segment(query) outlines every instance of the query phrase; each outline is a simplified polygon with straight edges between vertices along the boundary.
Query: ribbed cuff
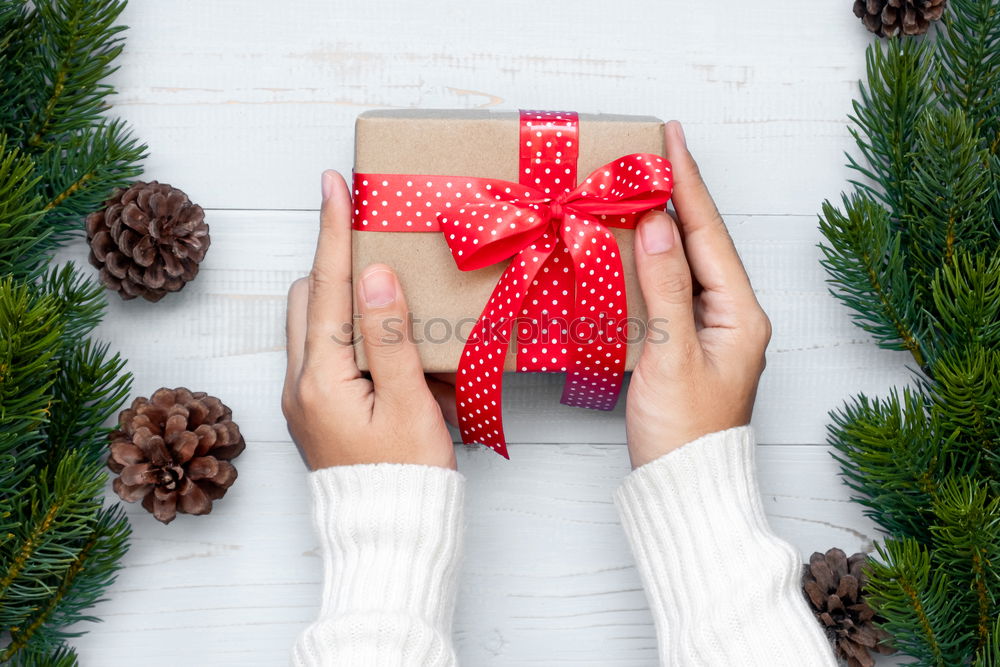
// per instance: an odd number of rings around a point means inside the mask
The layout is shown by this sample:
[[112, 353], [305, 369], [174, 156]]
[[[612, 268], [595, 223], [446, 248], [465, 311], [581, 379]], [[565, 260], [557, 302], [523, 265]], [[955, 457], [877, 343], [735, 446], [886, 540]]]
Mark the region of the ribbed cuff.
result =
[[435, 467], [403, 464], [374, 464], [326, 468], [309, 474], [315, 509], [314, 516], [325, 567], [323, 601], [319, 620], [300, 640], [296, 653], [303, 662], [310, 665], [309, 654], [324, 658], [316, 664], [329, 664], [326, 659], [336, 657], [334, 664], [368, 665], [415, 664], [437, 665], [452, 664], [451, 634], [464, 527], [463, 507], [465, 480], [457, 471]]
[[680, 666], [734, 664], [802, 667], [835, 664], [830, 649], [804, 602], [800, 589], [801, 559], [793, 548], [773, 534], [764, 515], [754, 469], [754, 442], [752, 428], [745, 426], [709, 434], [631, 472], [616, 492], [615, 499], [641, 575], [659, 635], [661, 663]]

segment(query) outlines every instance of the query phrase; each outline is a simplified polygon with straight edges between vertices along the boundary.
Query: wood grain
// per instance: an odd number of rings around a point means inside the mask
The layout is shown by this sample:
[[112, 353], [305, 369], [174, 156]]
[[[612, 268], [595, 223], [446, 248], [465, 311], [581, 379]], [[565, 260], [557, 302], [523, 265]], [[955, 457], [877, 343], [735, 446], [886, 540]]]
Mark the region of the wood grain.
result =
[[804, 18], [782, 6], [728, 0], [711, 4], [671, 1], [621, 0], [612, 9], [597, 0], [580, 0], [568, 11], [562, 4], [514, 0], [495, 3], [434, 0], [430, 2], [294, 0], [276, 3], [259, 0], [176, 0], [170, 3], [132, 2], [123, 19], [131, 28], [121, 69], [113, 79], [119, 90], [114, 113], [128, 119], [152, 148], [148, 173], [184, 188], [206, 206], [228, 208], [304, 209], [315, 205], [316, 180], [323, 167], [350, 170], [354, 119], [360, 110], [377, 107], [475, 107], [567, 109], [596, 112], [639, 113], [684, 120], [690, 142], [723, 212], [814, 214], [823, 198], [837, 197], [848, 175], [842, 155], [851, 146], [844, 124], [863, 69], [863, 49], [869, 37], [852, 13], [837, 2], [811, 3]]

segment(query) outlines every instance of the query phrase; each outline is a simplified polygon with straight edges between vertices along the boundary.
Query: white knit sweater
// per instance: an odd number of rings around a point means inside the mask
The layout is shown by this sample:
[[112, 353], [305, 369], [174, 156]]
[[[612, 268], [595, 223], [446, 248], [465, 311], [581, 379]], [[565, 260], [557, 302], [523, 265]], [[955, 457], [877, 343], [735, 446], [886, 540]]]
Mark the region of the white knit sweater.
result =
[[[801, 558], [791, 546], [774, 535], [764, 517], [754, 470], [754, 441], [751, 427], [739, 427], [707, 435], [630, 473], [615, 493], [615, 500], [640, 573], [658, 633], [661, 664], [680, 667], [835, 667], [833, 654], [800, 593]], [[402, 667], [456, 665], [451, 634], [464, 527], [463, 518], [464, 477], [454, 471], [415, 465], [377, 464], [323, 469], [310, 474], [325, 574], [320, 617], [302, 633], [293, 650], [294, 666]]]

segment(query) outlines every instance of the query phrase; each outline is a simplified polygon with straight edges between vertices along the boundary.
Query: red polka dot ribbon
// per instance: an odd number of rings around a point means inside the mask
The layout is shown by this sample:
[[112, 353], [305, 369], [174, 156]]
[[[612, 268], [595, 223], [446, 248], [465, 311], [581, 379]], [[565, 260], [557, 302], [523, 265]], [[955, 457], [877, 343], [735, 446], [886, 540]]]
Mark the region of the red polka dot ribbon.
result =
[[610, 411], [616, 405], [624, 372], [627, 340], [625, 283], [617, 244], [608, 227], [633, 228], [640, 214], [665, 207], [672, 190], [672, 172], [666, 159], [652, 154], [628, 154], [600, 168], [576, 184], [578, 120], [573, 112], [521, 111], [519, 184], [499, 179], [395, 174], [354, 174], [355, 230], [442, 232], [460, 270], [473, 270], [510, 260], [465, 345], [458, 367], [457, 400], [463, 443], [482, 443], [508, 458], [502, 420], [501, 395], [504, 360], [517, 323], [516, 358], [518, 371], [566, 372], [563, 404]]

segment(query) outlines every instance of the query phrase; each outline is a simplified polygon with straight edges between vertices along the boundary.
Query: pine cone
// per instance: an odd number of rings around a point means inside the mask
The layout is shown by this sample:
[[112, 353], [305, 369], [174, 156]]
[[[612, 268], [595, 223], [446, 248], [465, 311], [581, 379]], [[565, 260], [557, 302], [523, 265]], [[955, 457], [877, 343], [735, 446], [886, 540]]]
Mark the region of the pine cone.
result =
[[832, 548], [824, 554], [813, 553], [808, 564], [804, 566], [802, 581], [805, 595], [815, 616], [824, 627], [826, 633], [838, 656], [846, 660], [848, 667], [873, 667], [875, 662], [869, 651], [873, 650], [883, 654], [892, 654], [894, 650], [887, 642], [889, 635], [875, 624], [881, 620], [868, 604], [864, 594], [865, 578], [864, 569], [866, 554], [857, 553], [848, 558], [843, 550]]
[[931, 22], [940, 19], [946, 7], [947, 0], [855, 0], [853, 10], [856, 16], [861, 18], [868, 30], [882, 37], [890, 37], [901, 33], [907, 35], [917, 35], [926, 33]]
[[238, 426], [233, 422], [231, 410], [218, 399], [203, 392], [191, 392], [185, 388], [170, 389], [160, 388], [148, 399], [141, 397], [119, 415], [119, 429], [110, 434], [109, 468], [120, 475], [113, 482], [114, 491], [126, 502], [142, 500], [142, 506], [164, 524], [172, 521], [177, 513], [206, 514], [212, 510], [212, 501], [223, 497], [237, 477], [237, 471], [230, 461], [244, 451], [245, 443]]
[[210, 244], [209, 227], [204, 221], [204, 210], [191, 202], [181, 190], [154, 181], [149, 183], [136, 182], [127, 189], [117, 189], [106, 203], [104, 209], [90, 214], [86, 220], [86, 230], [91, 249], [89, 258], [92, 265], [100, 270], [100, 278], [104, 285], [128, 300], [140, 296], [150, 301], [159, 301], [166, 293], [179, 291], [186, 283], [194, 279]]

